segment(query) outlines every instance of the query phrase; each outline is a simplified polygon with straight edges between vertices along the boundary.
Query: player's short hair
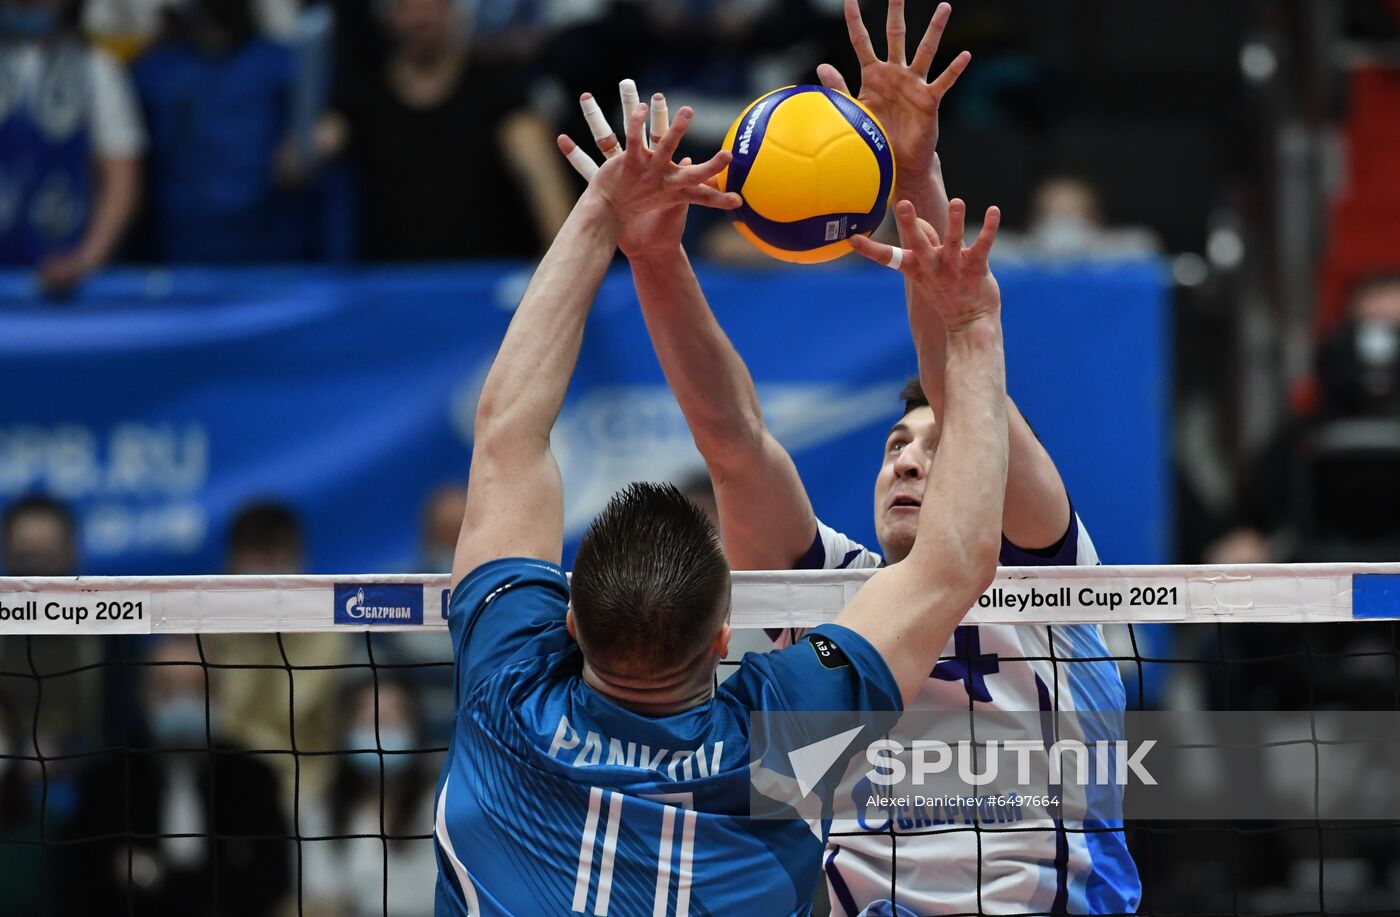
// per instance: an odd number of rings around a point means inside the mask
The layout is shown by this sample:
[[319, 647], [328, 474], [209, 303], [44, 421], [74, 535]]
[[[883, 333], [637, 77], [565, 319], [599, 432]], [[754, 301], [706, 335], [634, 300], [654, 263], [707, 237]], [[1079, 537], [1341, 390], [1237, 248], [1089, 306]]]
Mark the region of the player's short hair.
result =
[[717, 530], [705, 513], [672, 484], [633, 483], [615, 494], [584, 535], [575, 559], [570, 590], [578, 639], [585, 652], [622, 671], [674, 672], [699, 657], [729, 611], [730, 574]]
[[930, 403], [922, 388], [919, 378], [916, 376], [907, 381], [899, 396], [904, 404], [904, 416], [921, 407], [929, 407]]

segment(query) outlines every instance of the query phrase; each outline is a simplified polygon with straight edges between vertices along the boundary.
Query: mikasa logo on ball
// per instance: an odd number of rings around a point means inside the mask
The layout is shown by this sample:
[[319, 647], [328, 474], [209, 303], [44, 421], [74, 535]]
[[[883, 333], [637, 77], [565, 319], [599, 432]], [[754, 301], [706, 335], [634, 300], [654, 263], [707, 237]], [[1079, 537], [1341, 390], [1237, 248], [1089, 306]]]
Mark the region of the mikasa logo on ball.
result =
[[749, 147], [756, 124], [756, 122], [767, 105], [766, 100], [756, 104], [745, 126], [745, 128], [740, 138], [739, 151], [740, 155], [747, 155], [749, 152]]
[[863, 119], [860, 125], [860, 130], [868, 136], [878, 151], [883, 151], [885, 147], [885, 139], [881, 133], [869, 119]]

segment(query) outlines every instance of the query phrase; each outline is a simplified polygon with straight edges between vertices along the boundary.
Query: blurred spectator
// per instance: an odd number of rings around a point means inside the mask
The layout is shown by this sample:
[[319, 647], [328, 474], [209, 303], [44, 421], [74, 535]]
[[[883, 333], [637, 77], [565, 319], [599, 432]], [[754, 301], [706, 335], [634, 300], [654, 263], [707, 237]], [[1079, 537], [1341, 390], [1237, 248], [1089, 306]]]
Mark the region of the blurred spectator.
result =
[[[321, 785], [327, 779], [329, 762], [314, 754], [301, 759], [299, 768], [291, 752], [326, 752], [334, 739], [331, 718], [334, 703], [335, 671], [327, 667], [344, 662], [346, 641], [343, 633], [249, 633], [209, 636], [203, 641], [210, 662], [237, 667], [210, 672], [224, 731], [248, 748], [284, 750], [268, 759], [284, 781], [287, 799]], [[305, 572], [304, 535], [297, 515], [290, 507], [269, 500], [247, 504], [235, 517], [229, 529], [226, 571], [237, 575], [291, 575]]]
[[67, 506], [59, 501], [42, 495], [32, 495], [20, 499], [9, 505], [0, 519], [0, 558], [3, 562], [3, 575], [16, 577], [35, 576], [71, 576], [77, 572], [77, 540], [75, 519]]
[[230, 527], [227, 552], [226, 573], [234, 575], [270, 575], [302, 573], [305, 563], [303, 536], [300, 523], [294, 511], [282, 504], [274, 502], [255, 502], [244, 506], [236, 515]]
[[634, 0], [615, 4], [607, 27], [631, 47], [610, 49], [612, 56], [601, 61], [611, 73], [624, 65], [646, 94], [659, 90], [667, 94], [671, 112], [683, 104], [691, 104], [696, 112], [683, 151], [706, 157], [721, 143], [734, 119], [755, 97], [777, 86], [815, 82], [814, 69], [822, 60], [843, 64], [850, 51], [837, 0], [832, 18], [832, 0]]
[[151, 643], [141, 698], [151, 740], [150, 749], [125, 749], [103, 758], [82, 781], [73, 840], [92, 839], [75, 847], [74, 871], [69, 872], [67, 914], [267, 915], [289, 888], [291, 852], [278, 788], [272, 770], [257, 756], [239, 753], [241, 746], [224, 736], [217, 713], [206, 719], [206, 680], [194, 637], [161, 637]]
[[150, 163], [154, 254], [162, 261], [224, 263], [300, 260], [311, 251], [307, 197], [278, 184], [274, 172], [275, 153], [290, 128], [296, 64], [291, 49], [260, 36], [249, 0], [191, 0], [167, 9], [167, 35], [135, 62], [133, 72], [152, 137]]
[[[41, 749], [49, 757], [70, 749], [73, 742], [95, 733], [100, 708], [99, 687], [100, 674], [95, 668], [106, 645], [97, 637], [31, 635], [0, 640], [0, 670], [18, 676], [0, 679], [0, 693], [12, 704], [12, 712], [27, 724], [30, 734], [37, 727]], [[45, 495], [31, 495], [11, 503], [0, 518], [0, 573], [9, 576], [74, 576], [78, 571], [78, 536], [76, 519], [66, 504]]]
[[1162, 246], [1150, 229], [1136, 227], [1110, 227], [1106, 225], [1099, 194], [1089, 182], [1079, 177], [1060, 175], [1044, 179], [1033, 192], [1031, 223], [1026, 234], [1004, 233], [998, 236], [998, 247], [1003, 255], [1011, 253], [1049, 257], [1139, 257], [1158, 253]]
[[[35, 756], [26, 725], [19, 720], [4, 691], [0, 689], [0, 882], [7, 912], [19, 914], [37, 914], [45, 912], [47, 884], [60, 877], [49, 872], [55, 864], [52, 849], [40, 846], [38, 841], [61, 836], [67, 816], [71, 815], [71, 807], [62, 805], [57, 792], [45, 799], [45, 772], [37, 761], [25, 760], [20, 756]], [[10, 679], [0, 679], [1, 688]]]
[[[158, 36], [166, 8], [178, 5], [181, 0], [86, 0], [82, 7], [82, 26], [85, 34], [120, 60], [130, 61]], [[255, 18], [262, 33], [281, 39], [288, 37], [294, 28], [299, 7], [299, 0], [254, 0]]]
[[[472, 8], [474, 40], [481, 53], [494, 59], [527, 62], [553, 58], [551, 43], [557, 38], [565, 41], [587, 34], [591, 27], [604, 23], [619, 4], [611, 0], [493, 0], [489, 3], [476, 2]], [[606, 54], [608, 49], [595, 47], [591, 50]], [[552, 60], [547, 69], [553, 71], [555, 66]]]
[[1318, 407], [1307, 416], [1289, 422], [1252, 463], [1241, 488], [1236, 525], [1207, 550], [1207, 560], [1217, 563], [1254, 563], [1272, 561], [1391, 560], [1400, 545], [1400, 274], [1381, 273], [1361, 281], [1351, 293], [1345, 321], [1324, 340], [1317, 353]]
[[0, 265], [33, 267], [46, 290], [65, 293], [111, 258], [136, 208], [140, 192], [139, 162], [146, 140], [128, 79], [111, 58], [86, 43], [72, 26], [70, 0], [0, 0], [0, 204]]
[[457, 540], [460, 534], [465, 508], [467, 488], [465, 484], [448, 484], [437, 489], [429, 496], [423, 511], [421, 542], [422, 558], [417, 572], [436, 574], [451, 573]]
[[[1316, 409], [1287, 423], [1249, 466], [1240, 489], [1235, 526], [1206, 550], [1206, 562], [1235, 564], [1273, 562], [1392, 561], [1400, 552], [1400, 274], [1381, 274], [1360, 282], [1350, 293], [1345, 320], [1317, 350], [1319, 391]], [[1230, 661], [1213, 673], [1209, 689], [1217, 709], [1292, 710], [1325, 709], [1375, 710], [1395, 708], [1394, 629], [1390, 624], [1357, 622], [1344, 624], [1226, 625], [1215, 631], [1203, 657]], [[1314, 857], [1316, 852], [1290, 845], [1280, 863]]]
[[[333, 113], [326, 117], [317, 132], [316, 155], [325, 160], [347, 150], [358, 170], [361, 214], [361, 255], [369, 260], [430, 260], [533, 255], [554, 235], [571, 207], [573, 195], [547, 123], [530, 111], [519, 75], [482, 59], [469, 45], [470, 21], [463, 4], [449, 0], [387, 0], [384, 21], [393, 44], [385, 66], [347, 74]], [[295, 156], [284, 148], [283, 168], [295, 173]]]
[[[419, 704], [421, 734], [434, 744], [446, 744], [451, 735], [455, 718], [455, 690], [450, 663], [444, 664], [450, 657], [450, 647], [441, 631], [414, 628], [403, 631], [372, 634], [374, 659], [377, 664], [402, 667], [396, 670]], [[450, 573], [464, 515], [467, 489], [465, 483], [449, 483], [436, 488], [424, 502], [421, 519], [419, 558], [410, 572], [442, 575]], [[356, 664], [367, 665], [370, 647], [367, 642], [352, 648]]]
[[[443, 755], [391, 753], [424, 747], [421, 716], [412, 694], [404, 685], [381, 673], [375, 681], [365, 681], [345, 695], [338, 748], [350, 751], [337, 756], [335, 770], [325, 801], [303, 820], [302, 834], [336, 839], [303, 842], [303, 881], [308, 913], [368, 917], [385, 914], [395, 917], [414, 917], [432, 912], [437, 870], [432, 834], [434, 821], [434, 788]], [[388, 835], [387, 848], [380, 835]]]

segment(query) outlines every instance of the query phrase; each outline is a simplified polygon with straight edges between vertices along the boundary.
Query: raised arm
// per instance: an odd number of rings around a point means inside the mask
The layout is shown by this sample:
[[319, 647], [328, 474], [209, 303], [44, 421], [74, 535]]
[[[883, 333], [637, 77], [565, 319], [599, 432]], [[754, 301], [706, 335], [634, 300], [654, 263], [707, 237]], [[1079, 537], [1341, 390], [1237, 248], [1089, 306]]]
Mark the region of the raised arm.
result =
[[[639, 215], [623, 226], [618, 245], [629, 260], [641, 307], [659, 362], [708, 468], [715, 490], [726, 554], [734, 569], [786, 569], [792, 567], [810, 546], [816, 534], [816, 517], [791, 457], [766, 428], [751, 374], [709, 308], [681, 243], [687, 208], [682, 205]], [[584, 108], [604, 156], [613, 151], [616, 142], [595, 103], [585, 99]], [[652, 99], [653, 111], [665, 112], [665, 100], [659, 94]], [[570, 159], [585, 176], [591, 160]], [[665, 126], [653, 122], [653, 135]]]
[[660, 252], [626, 248], [642, 310], [661, 367], [682, 411], [713, 482], [726, 554], [734, 569], [789, 569], [811, 545], [816, 533], [816, 516], [792, 458], [766, 427], [751, 374], [710, 309], [678, 237]]
[[[926, 489], [915, 542], [905, 559], [878, 572], [855, 596], [836, 621], [861, 633], [883, 655], [907, 703], [920, 692], [936, 659], [962, 617], [995, 576], [1008, 465], [1007, 418], [999, 291], [986, 263], [1000, 218], [992, 209], [974, 246], [965, 250], [960, 240], [942, 242], [930, 224], [917, 218], [912, 204], [902, 200], [895, 209], [902, 247], [900, 270], [919, 288], [920, 302], [938, 310], [947, 328], [947, 368], [943, 430]], [[863, 239], [854, 246], [865, 256], [889, 265], [894, 249]], [[958, 220], [949, 213], [950, 227]]]
[[[562, 482], [548, 442], [577, 360], [588, 310], [614, 251], [621, 225], [639, 213], [688, 201], [731, 209], [739, 203], [736, 195], [724, 195], [703, 183], [718, 173], [729, 160], [723, 152], [702, 165], [677, 166], [670, 160], [694, 114], [686, 107], [653, 152], [640, 141], [647, 108], [639, 105], [627, 122], [628, 150], [598, 169], [541, 262], [518, 307], [486, 379], [477, 410], [466, 510], [453, 564], [454, 584], [483, 562], [503, 557], [534, 557], [558, 563], [562, 550], [563, 524]], [[566, 155], [575, 149], [572, 139], [561, 136], [558, 143]]]
[[[860, 99], [881, 121], [889, 137], [898, 167], [895, 198], [908, 200], [948, 243], [961, 242], [963, 210], [950, 208], [936, 147], [939, 134], [938, 112], [941, 102], [972, 58], [964, 50], [930, 84], [928, 77], [952, 10], [948, 2], [939, 4], [908, 65], [906, 61], [906, 30], [903, 0], [889, 0], [886, 26], [888, 60], [879, 61], [861, 16], [858, 0], [845, 0], [845, 17], [852, 46], [860, 65]], [[1055, 544], [1068, 530], [1070, 508], [1065, 488], [1052, 460], [1014, 404], [1009, 404], [1009, 471], [1002, 526], [1007, 539], [1019, 547], [1035, 549]], [[938, 309], [922, 298], [919, 288], [906, 275], [905, 284], [910, 326], [918, 355], [920, 383], [937, 418], [944, 414], [946, 329]], [[833, 66], [822, 64], [817, 74], [825, 86], [849, 93], [845, 82]], [[960, 221], [955, 235], [949, 223]]]

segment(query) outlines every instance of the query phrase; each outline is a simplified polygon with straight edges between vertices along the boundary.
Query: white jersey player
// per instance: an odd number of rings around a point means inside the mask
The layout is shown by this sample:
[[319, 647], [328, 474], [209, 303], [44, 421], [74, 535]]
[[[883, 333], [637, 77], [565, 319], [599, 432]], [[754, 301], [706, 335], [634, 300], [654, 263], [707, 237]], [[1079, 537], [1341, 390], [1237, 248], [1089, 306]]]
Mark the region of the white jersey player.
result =
[[[1139, 880], [1118, 823], [1023, 821], [1018, 811], [1003, 824], [978, 824], [917, 808], [867, 809], [857, 819], [834, 822], [824, 866], [834, 914], [856, 915], [875, 902], [888, 902], [914, 914], [1132, 913], [1140, 897]], [[1098, 625], [1025, 626], [960, 625], [911, 710], [1122, 711], [1125, 692]], [[1045, 550], [1025, 551], [1003, 538], [1002, 565], [1097, 565], [1097, 551], [1077, 516], [1072, 514], [1064, 538]], [[868, 569], [884, 565], [881, 556], [821, 523], [809, 551], [795, 564], [798, 569]], [[904, 392], [909, 410], [890, 436], [886, 454], [902, 453], [910, 430], [933, 420], [927, 407], [920, 404], [917, 382]], [[775, 645], [785, 646], [801, 636], [797, 631], [775, 634]], [[891, 459], [893, 472], [915, 460], [912, 456]], [[1093, 726], [1108, 725], [1112, 718], [1088, 717]], [[877, 903], [870, 913], [898, 913], [892, 908], [882, 911]]]
[[[649, 213], [624, 226], [618, 245], [627, 257], [656, 352], [712, 476], [726, 553], [735, 570], [878, 565], [880, 557], [820, 524], [791, 458], [766, 427], [750, 374], [710, 311], [681, 245], [685, 207]], [[867, 813], [869, 829], [835, 840], [825, 859], [834, 913], [915, 913], [1134, 913], [1141, 888], [1119, 824], [1052, 824], [1021, 831], [957, 825], [922, 825], [919, 815]], [[1016, 628], [983, 626], [959, 628], [917, 702], [934, 710], [1123, 710], [1123, 687], [1108, 655], [1097, 627]], [[938, 103], [971, 59], [964, 51], [930, 84], [928, 74], [951, 9], [941, 3], [910, 62], [906, 63], [903, 3], [891, 0], [887, 24], [888, 60], [877, 59], [856, 0], [846, 0], [846, 22], [861, 71], [860, 100], [883, 122], [897, 162], [896, 215], [924, 214], [934, 224], [922, 230], [946, 245], [961, 244], [966, 207], [947, 198], [936, 151]], [[938, 296], [967, 294], [950, 286], [906, 283], [910, 328], [919, 359], [922, 397], [891, 431], [875, 486], [875, 521], [882, 554], [892, 564], [909, 555], [921, 512], [959, 514], [957, 497], [923, 508], [924, 489], [939, 442], [948, 334], [933, 303]], [[1010, 461], [1003, 517], [1004, 563], [1095, 563], [1094, 548], [1079, 524], [1055, 465], [1014, 406], [1008, 404]], [[855, 237], [850, 244], [864, 255], [897, 267], [918, 254]], [[836, 69], [822, 64], [817, 75], [827, 87], [850, 93]], [[977, 296], [1000, 295], [990, 272]]]

